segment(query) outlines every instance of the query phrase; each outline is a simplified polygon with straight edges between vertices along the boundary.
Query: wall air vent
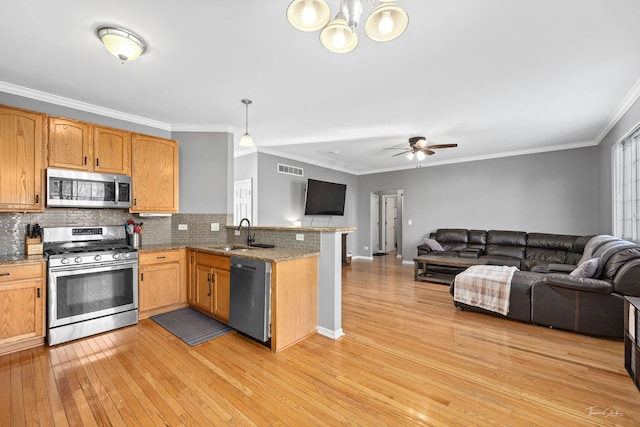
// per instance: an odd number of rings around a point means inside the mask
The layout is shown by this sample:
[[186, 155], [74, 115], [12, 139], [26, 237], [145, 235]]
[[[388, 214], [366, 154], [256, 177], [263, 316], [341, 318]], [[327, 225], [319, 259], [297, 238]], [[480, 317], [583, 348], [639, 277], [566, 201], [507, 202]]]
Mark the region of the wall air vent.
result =
[[304, 176], [304, 172], [303, 168], [296, 167], [282, 164], [278, 163], [277, 165], [277, 169], [278, 173], [280, 173], [298, 176]]

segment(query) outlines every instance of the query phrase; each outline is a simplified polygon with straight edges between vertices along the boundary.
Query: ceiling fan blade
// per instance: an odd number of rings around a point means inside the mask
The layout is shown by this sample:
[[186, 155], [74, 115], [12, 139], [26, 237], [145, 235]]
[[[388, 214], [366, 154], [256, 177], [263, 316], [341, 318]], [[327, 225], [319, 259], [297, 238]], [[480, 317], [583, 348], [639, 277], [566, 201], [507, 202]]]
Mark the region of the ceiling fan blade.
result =
[[438, 144], [434, 145], [429, 145], [423, 148], [430, 149], [435, 149], [450, 148], [454, 148], [458, 146], [458, 144]]
[[436, 153], [435, 152], [427, 148], [424, 148], [419, 151], [421, 151], [428, 155], [432, 155]]
[[393, 155], [392, 157], [403, 155], [407, 155], [405, 154], [410, 153], [414, 151], [415, 150], [409, 149], [411, 150], [406, 150], [404, 151]]

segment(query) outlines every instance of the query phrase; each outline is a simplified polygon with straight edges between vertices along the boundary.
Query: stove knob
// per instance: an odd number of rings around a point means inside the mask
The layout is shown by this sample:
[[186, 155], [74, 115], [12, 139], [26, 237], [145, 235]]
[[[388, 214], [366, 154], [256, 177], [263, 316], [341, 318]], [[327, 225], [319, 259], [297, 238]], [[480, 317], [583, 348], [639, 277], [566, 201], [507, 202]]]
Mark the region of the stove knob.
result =
[[113, 253], [113, 259], [118, 259], [120, 258], [120, 254], [119, 253], [115, 253], [114, 255]]
[[62, 264], [68, 264], [70, 261], [71, 260], [67, 258], [63, 258], [61, 261]]
[[130, 253], [123, 253], [122, 256], [124, 258], [128, 258], [130, 257]]
[[101, 261], [102, 258], [101, 255], [96, 255], [94, 258], [95, 261]]
[[80, 263], [82, 262], [82, 258], [80, 257], [76, 257], [75, 259], [74, 257], [74, 262], [76, 263]]

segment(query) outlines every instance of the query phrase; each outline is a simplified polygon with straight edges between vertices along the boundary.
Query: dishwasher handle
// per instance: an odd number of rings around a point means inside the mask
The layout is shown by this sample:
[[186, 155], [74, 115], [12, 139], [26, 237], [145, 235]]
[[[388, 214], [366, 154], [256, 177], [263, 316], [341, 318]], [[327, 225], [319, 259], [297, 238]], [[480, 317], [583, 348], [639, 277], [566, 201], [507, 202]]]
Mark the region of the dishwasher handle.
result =
[[254, 266], [238, 263], [234, 263], [230, 265], [232, 266], [231, 267], [244, 269], [247, 270], [257, 271], [257, 268]]

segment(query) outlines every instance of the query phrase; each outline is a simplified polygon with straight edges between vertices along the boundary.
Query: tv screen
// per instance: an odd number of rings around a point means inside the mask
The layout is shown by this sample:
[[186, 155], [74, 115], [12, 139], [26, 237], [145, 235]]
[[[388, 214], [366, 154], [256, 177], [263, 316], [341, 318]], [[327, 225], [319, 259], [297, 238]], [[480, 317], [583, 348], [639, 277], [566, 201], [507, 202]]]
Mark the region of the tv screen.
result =
[[343, 216], [345, 203], [346, 191], [346, 184], [341, 184], [315, 180], [313, 179], [308, 179], [306, 195], [305, 211], [305, 215], [330, 215]]

